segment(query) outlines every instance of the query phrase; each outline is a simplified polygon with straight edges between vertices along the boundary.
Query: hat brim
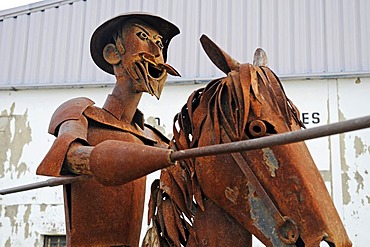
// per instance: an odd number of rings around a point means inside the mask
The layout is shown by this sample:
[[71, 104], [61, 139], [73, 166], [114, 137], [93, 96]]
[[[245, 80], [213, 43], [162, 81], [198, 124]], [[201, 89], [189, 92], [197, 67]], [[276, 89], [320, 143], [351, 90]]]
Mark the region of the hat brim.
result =
[[113, 67], [111, 64], [107, 63], [103, 57], [103, 49], [107, 44], [112, 42], [112, 36], [124, 23], [130, 19], [135, 18], [139, 19], [146, 23], [153, 28], [156, 29], [163, 38], [162, 42], [164, 47], [163, 50], [163, 57], [165, 62], [167, 59], [167, 52], [169, 44], [172, 38], [180, 33], [180, 31], [175, 25], [164, 19], [158, 16], [149, 13], [137, 12], [127, 13], [119, 15], [110, 19], [99, 26], [94, 32], [91, 38], [90, 45], [90, 53], [93, 60], [99, 68], [110, 74], [114, 74]]

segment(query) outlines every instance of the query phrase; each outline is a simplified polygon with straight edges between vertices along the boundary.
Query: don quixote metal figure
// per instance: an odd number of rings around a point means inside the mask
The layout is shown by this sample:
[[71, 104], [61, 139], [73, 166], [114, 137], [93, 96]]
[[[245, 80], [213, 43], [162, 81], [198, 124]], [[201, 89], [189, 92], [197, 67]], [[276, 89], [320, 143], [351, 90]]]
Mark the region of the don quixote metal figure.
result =
[[254, 64], [239, 64], [204, 35], [200, 40], [210, 59], [228, 76], [210, 82], [206, 88], [195, 91], [175, 119], [173, 140], [169, 142], [160, 132], [144, 123], [142, 114], [137, 108], [142, 94], [146, 92], [159, 99], [168, 73], [175, 76], [180, 74], [166, 62], [169, 43], [180, 32], [176, 26], [160, 17], [145, 13], [131, 13], [121, 15], [107, 21], [97, 28], [91, 39], [91, 54], [94, 61], [100, 68], [116, 77], [116, 83], [102, 108], [95, 106], [93, 101], [87, 98], [72, 99], [61, 105], [53, 115], [48, 132], [56, 136], [55, 142], [37, 169], [37, 174], [56, 177], [43, 182], [0, 191], [4, 194], [47, 186], [64, 185], [66, 230], [68, 246], [138, 246], [139, 242], [143, 215], [146, 174], [162, 169], [161, 178], [153, 183], [148, 218], [152, 222], [142, 246], [251, 246], [251, 233], [268, 246], [318, 246], [323, 239], [333, 246], [352, 246], [350, 241], [317, 169], [303, 141], [309, 139], [369, 127], [370, 116], [306, 130], [300, 130], [302, 126], [297, 109], [286, 96], [278, 78], [266, 65], [266, 57], [262, 49], [257, 49]]
[[[58, 137], [37, 170], [37, 174], [50, 176], [75, 175], [87, 175], [78, 181], [64, 186], [67, 239], [68, 246], [138, 246], [140, 237], [145, 194], [146, 174], [174, 163], [169, 158], [166, 138], [153, 128], [144, 124], [143, 115], [137, 108], [143, 92], [147, 92], [159, 98], [166, 80], [167, 74], [179, 75], [171, 66], [165, 63], [170, 40], [180, 32], [178, 28], [160, 17], [148, 14], [133, 13], [121, 15], [109, 20], [96, 29], [91, 39], [90, 51], [93, 59], [100, 68], [116, 77], [116, 83], [102, 108], [96, 107], [91, 99], [83, 98], [73, 99], [61, 105], [54, 114], [48, 132]], [[152, 153], [146, 148], [144, 153], [139, 146], [163, 147]], [[164, 154], [159, 156], [157, 152]]]

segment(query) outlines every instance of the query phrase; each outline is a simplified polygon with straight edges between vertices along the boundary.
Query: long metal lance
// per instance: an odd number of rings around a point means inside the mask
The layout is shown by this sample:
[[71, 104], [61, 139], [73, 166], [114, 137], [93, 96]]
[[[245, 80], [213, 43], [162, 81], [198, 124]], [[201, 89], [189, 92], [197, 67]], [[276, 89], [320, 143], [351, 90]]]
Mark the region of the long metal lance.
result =
[[0, 190], [0, 195], [4, 195], [14, 193], [36, 189], [46, 187], [51, 187], [68, 184], [75, 182], [82, 179], [82, 176], [63, 176], [65, 177], [61, 177], [53, 178], [43, 181], [33, 183], [19, 186]]
[[370, 127], [370, 116], [362, 117], [344, 121], [321, 126], [277, 134], [260, 138], [240, 141], [196, 148], [177, 151], [171, 154], [171, 160], [176, 161], [191, 158], [221, 154], [253, 150], [257, 149], [286, 144], [328, 136], [361, 129], [368, 128]]
[[[370, 116], [367, 116], [330, 124], [306, 129], [287, 132], [259, 138], [215, 145], [182, 150], [171, 153], [170, 157], [172, 161], [175, 161], [187, 159], [220, 154], [240, 152], [286, 144], [323, 137], [346, 132], [358, 130], [370, 127]], [[45, 187], [50, 187], [72, 183], [78, 181], [79, 179], [83, 179], [84, 176], [77, 176], [73, 177], [63, 177], [53, 178], [43, 181], [11, 188], [0, 190], [0, 195], [2, 195], [24, 191]]]

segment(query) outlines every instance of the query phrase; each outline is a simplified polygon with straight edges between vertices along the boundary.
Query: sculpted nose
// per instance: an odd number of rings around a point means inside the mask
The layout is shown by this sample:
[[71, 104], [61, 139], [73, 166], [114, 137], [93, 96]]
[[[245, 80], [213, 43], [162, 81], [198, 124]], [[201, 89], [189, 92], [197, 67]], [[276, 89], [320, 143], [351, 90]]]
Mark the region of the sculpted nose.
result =
[[160, 48], [153, 40], [149, 39], [149, 43], [150, 51], [155, 57], [158, 57], [162, 55], [162, 50]]

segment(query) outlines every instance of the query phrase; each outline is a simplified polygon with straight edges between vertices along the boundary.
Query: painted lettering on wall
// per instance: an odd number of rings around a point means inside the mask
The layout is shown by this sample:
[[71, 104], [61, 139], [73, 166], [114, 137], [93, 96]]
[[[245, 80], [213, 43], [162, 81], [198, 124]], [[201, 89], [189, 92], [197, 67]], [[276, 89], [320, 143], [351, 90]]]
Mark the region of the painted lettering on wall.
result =
[[320, 117], [320, 113], [318, 112], [302, 112], [301, 115], [301, 121], [305, 124], [319, 124], [321, 120]]
[[[320, 113], [318, 112], [302, 112], [301, 115], [301, 120], [305, 125], [312, 124], [318, 124], [321, 122]], [[147, 119], [147, 121], [150, 125], [151, 123], [154, 127], [158, 127], [161, 126], [161, 119], [158, 117], [151, 117]]]

